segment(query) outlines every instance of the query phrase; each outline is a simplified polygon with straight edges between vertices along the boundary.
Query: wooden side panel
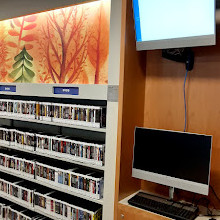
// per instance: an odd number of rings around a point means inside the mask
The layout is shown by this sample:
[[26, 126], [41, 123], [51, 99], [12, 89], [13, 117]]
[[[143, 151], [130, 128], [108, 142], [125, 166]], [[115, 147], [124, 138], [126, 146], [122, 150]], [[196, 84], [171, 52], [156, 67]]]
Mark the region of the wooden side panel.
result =
[[[219, 96], [220, 92], [220, 31], [218, 27], [217, 34], [217, 45], [210, 47], [202, 47], [194, 48], [195, 56], [195, 65], [193, 70], [189, 74], [186, 87], [187, 109], [188, 122], [187, 131], [191, 132], [207, 134], [213, 135], [212, 165], [211, 168], [211, 184], [215, 189], [218, 195], [220, 195], [220, 165], [219, 167], [220, 156], [220, 100]], [[147, 54], [147, 74], [146, 79], [144, 125], [146, 127], [158, 128], [175, 130], [179, 131], [183, 131], [184, 127], [184, 110], [183, 87], [185, 72], [185, 68], [184, 64], [174, 62], [162, 58], [160, 49], [155, 51], [149, 51]], [[142, 181], [142, 189], [157, 191], [163, 189], [168, 193], [167, 187], [162, 187]], [[211, 191], [210, 193], [212, 200], [218, 204]], [[191, 194], [191, 200], [193, 195]]]
[[145, 81], [146, 65], [146, 60], [145, 58], [146, 52], [141, 53], [136, 51], [135, 36], [134, 24], [133, 17], [132, 0], [127, 0], [126, 26], [125, 33], [124, 67], [121, 73], [124, 75], [124, 79], [120, 81], [120, 89], [123, 88], [123, 99], [119, 100], [119, 106], [122, 102], [122, 108], [120, 113], [120, 117], [122, 117], [122, 124], [121, 143], [119, 143], [118, 148], [121, 149], [121, 154], [117, 154], [120, 159], [120, 187], [119, 200], [125, 197], [131, 193], [136, 191], [140, 189], [140, 180], [135, 179], [131, 177], [132, 173], [133, 144], [134, 140], [134, 130], [135, 126], [143, 126], [144, 112]]
[[119, 204], [118, 207], [118, 213], [117, 220], [170, 220], [170, 218], [164, 217], [150, 212], [133, 207], [127, 205]]

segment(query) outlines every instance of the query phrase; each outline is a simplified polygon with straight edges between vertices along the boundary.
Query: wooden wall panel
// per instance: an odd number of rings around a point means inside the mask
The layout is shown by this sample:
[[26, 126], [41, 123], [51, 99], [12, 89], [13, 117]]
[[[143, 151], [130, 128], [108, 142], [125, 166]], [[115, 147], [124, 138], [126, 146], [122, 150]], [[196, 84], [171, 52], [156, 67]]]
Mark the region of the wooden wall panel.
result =
[[[220, 31], [218, 27], [217, 32], [217, 45], [210, 47], [202, 47], [194, 48], [195, 56], [195, 65], [193, 70], [189, 74], [186, 87], [187, 95], [188, 122], [187, 131], [192, 132], [213, 135], [212, 168], [211, 166], [211, 183], [220, 197], [220, 113], [220, 37]], [[167, 60], [162, 58], [160, 50], [147, 52], [146, 88], [145, 93], [145, 102], [144, 125], [146, 127], [168, 129], [180, 131], [184, 131], [184, 112], [183, 85], [185, 73], [185, 66], [182, 64]], [[142, 189], [149, 189], [155, 191], [162, 190], [159, 186], [142, 181]], [[212, 199], [216, 202], [211, 192], [210, 194]]]
[[[121, 119], [121, 124], [119, 123], [120, 128], [117, 130], [121, 131], [121, 142], [118, 143], [117, 163], [120, 163], [120, 170], [117, 170], [116, 183], [116, 195], [119, 191], [119, 200], [125, 197], [131, 193], [136, 191], [140, 189], [140, 180], [135, 179], [131, 177], [132, 173], [133, 144], [134, 138], [134, 130], [135, 126], [143, 126], [144, 112], [145, 81], [146, 65], [146, 52], [137, 52], [136, 49], [135, 36], [133, 16], [132, 4], [132, 0], [127, 0], [126, 15], [125, 37], [124, 58], [124, 65], [121, 71], [121, 75], [120, 80], [120, 89], [119, 87], [120, 95], [119, 106], [122, 106], [119, 110], [119, 122]], [[117, 179], [120, 175], [120, 182], [121, 183], [117, 184]]]

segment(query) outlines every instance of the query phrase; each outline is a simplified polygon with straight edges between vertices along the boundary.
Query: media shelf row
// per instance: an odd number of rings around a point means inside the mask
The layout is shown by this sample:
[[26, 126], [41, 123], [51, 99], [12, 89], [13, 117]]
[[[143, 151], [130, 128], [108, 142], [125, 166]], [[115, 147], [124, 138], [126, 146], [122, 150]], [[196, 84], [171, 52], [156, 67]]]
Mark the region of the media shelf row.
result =
[[103, 204], [103, 196], [104, 180], [102, 172], [95, 171], [64, 162], [60, 161], [58, 164], [56, 160], [49, 159], [49, 158], [45, 161], [43, 158], [27, 154], [16, 154], [9, 151], [1, 149], [0, 158], [0, 171], [6, 173], [10, 174], [35, 183], [75, 196], [100, 204]]
[[51, 158], [60, 160], [89, 167], [100, 170], [104, 170], [105, 152], [105, 145], [78, 139], [65, 136], [61, 135], [53, 135], [48, 133], [39, 132], [32, 130], [21, 128], [14, 128], [5, 126], [0, 128], [0, 146], [10, 149], [16, 150], [29, 153]]
[[45, 158], [49, 158], [66, 162], [78, 165], [85, 167], [88, 167], [97, 170], [103, 171], [105, 170], [105, 166], [99, 166], [94, 164], [90, 164], [82, 162], [67, 158], [59, 156], [56, 156], [48, 154], [42, 152], [32, 151], [21, 148], [16, 148], [12, 146], [10, 146], [6, 144], [0, 144], [0, 148], [3, 147], [1, 148], [9, 149], [17, 151], [22, 151], [20, 152], [28, 153], [34, 155], [41, 156]]
[[19, 205], [15, 203], [9, 199], [4, 198], [0, 197], [0, 220], [9, 220], [13, 219], [26, 220], [51, 220], [51, 218], [46, 215], [45, 216], [40, 213], [39, 213], [32, 211], [34, 210], [28, 209], [21, 204]]
[[57, 123], [59, 122], [43, 121], [35, 119], [24, 118], [11, 116], [2, 115], [1, 114], [0, 119], [4, 119], [15, 120], [29, 122], [37, 123], [41, 124], [50, 125], [61, 127], [65, 127], [78, 129], [83, 130], [91, 131], [104, 133], [106, 132], [106, 128], [101, 128], [89, 127], [76, 125], [70, 124], [66, 124], [61, 122]]
[[97, 220], [101, 219], [102, 211], [102, 206], [73, 196], [71, 196], [65, 193], [61, 193], [55, 190], [51, 190], [51, 189], [47, 187], [43, 187], [40, 185], [31, 183], [28, 181], [23, 181], [22, 179], [6, 174], [0, 180], [0, 196], [10, 201], [20, 205], [32, 211], [36, 212], [53, 219], [78, 220]]
[[29, 179], [24, 177], [19, 174], [5, 170], [0, 167], [0, 172], [7, 174], [13, 175], [15, 177], [22, 178], [23, 180], [27, 180], [33, 183], [35, 183], [43, 186], [48, 187], [51, 189], [59, 191], [63, 193], [65, 193], [69, 195], [84, 199], [85, 200], [93, 202], [97, 204], [103, 205], [103, 199], [97, 199], [83, 195], [79, 193], [68, 191], [60, 187], [58, 187], [51, 185], [46, 184], [43, 182], [39, 180], [33, 179]]
[[23, 220], [50, 220], [52, 219], [51, 216], [46, 213], [43, 215], [39, 212], [31, 208], [27, 208], [23, 203], [19, 203], [19, 205], [11, 198], [3, 197], [3, 199], [0, 195], [0, 220], [22, 219]]

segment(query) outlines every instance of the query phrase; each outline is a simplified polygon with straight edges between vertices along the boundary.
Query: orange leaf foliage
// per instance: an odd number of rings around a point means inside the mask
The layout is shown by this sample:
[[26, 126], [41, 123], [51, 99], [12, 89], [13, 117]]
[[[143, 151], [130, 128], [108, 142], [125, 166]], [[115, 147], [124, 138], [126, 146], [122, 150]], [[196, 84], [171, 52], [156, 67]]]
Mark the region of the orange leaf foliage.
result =
[[24, 30], [29, 30], [33, 29], [38, 25], [35, 23], [28, 25], [24, 27]]
[[17, 44], [13, 42], [8, 42], [7, 44], [8, 46], [13, 48], [17, 48]]
[[21, 24], [18, 18], [14, 18], [16, 19], [13, 19], [14, 24], [19, 27], [21, 27]]
[[17, 31], [13, 30], [9, 30], [8, 33], [12, 36], [19, 36], [19, 33]]
[[93, 66], [96, 68], [97, 64], [101, 67], [105, 62], [108, 56], [109, 50], [109, 23], [106, 17], [104, 9], [100, 6], [100, 10], [97, 11], [97, 14], [89, 29], [91, 36], [89, 39], [88, 46], [88, 52], [89, 58]]
[[29, 34], [25, 36], [20, 40], [22, 40], [28, 42], [35, 40], [35, 36], [33, 34]]
[[30, 15], [32, 16], [25, 17], [25, 21], [28, 22], [32, 22], [36, 21], [37, 17], [36, 15]]
[[[33, 49], [34, 46], [31, 44], [25, 44], [25, 46], [26, 50], [30, 50]], [[23, 45], [20, 49], [22, 50], [24, 46]]]

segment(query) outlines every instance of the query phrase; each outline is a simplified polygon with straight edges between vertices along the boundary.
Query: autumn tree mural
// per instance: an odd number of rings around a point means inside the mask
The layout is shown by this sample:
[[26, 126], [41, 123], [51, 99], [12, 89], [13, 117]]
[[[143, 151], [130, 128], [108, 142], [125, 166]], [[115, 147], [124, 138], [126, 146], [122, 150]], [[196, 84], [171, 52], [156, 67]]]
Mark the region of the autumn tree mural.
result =
[[87, 35], [85, 27], [86, 17], [85, 13], [83, 8], [77, 7], [70, 7], [72, 8], [61, 9], [59, 12], [59, 17], [54, 11], [48, 13], [47, 18], [46, 24], [42, 28], [42, 40], [40, 43], [47, 66], [48, 71], [54, 83], [73, 83], [77, 78], [83, 72], [83, 68], [87, 57]]
[[22, 17], [0, 22], [0, 82], [54, 83], [71, 84], [79, 83], [84, 84], [106, 84], [107, 80], [109, 36], [109, 22], [110, 0], [102, 0], [69, 7]]
[[32, 15], [30, 16], [25, 16], [21, 18], [16, 18], [10, 21], [11, 28], [8, 32], [8, 34], [12, 37], [13, 41], [11, 41], [7, 42], [8, 46], [16, 49], [16, 55], [14, 59], [16, 61], [13, 65], [13, 69], [14, 69], [9, 75], [9, 77], [13, 79], [14, 82], [32, 82], [33, 79], [35, 75], [33, 71], [26, 66], [32, 67], [34, 65], [29, 61], [31, 60], [32, 61], [33, 59], [27, 51], [27, 50], [31, 50], [34, 47], [32, 43], [35, 39], [35, 35], [31, 33], [23, 33], [25, 32], [29, 32], [35, 28], [36, 28], [37, 24], [35, 23], [37, 19], [37, 15]]
[[103, 7], [103, 3], [101, 3], [96, 13], [95, 19], [91, 23], [89, 30], [90, 35], [88, 43], [88, 55], [91, 62], [95, 70], [95, 73], [94, 84], [99, 84], [100, 74], [100, 70], [104, 63], [105, 63], [108, 56], [109, 50], [108, 43], [109, 45], [109, 21], [105, 13], [105, 11]]
[[[25, 16], [21, 18], [16, 18], [11, 20], [10, 22], [11, 28], [8, 32], [8, 34], [15, 38], [10, 38], [14, 41], [9, 41], [7, 45], [13, 48], [17, 48], [17, 53], [21, 50], [22, 50], [24, 46], [28, 50], [32, 49], [34, 47], [33, 44], [31, 44], [35, 39], [35, 38], [34, 34], [30, 33], [29, 32], [35, 28], [36, 28], [37, 24], [36, 25], [37, 15], [33, 15], [29, 16]], [[27, 32], [29, 33], [24, 33]]]
[[7, 58], [8, 54], [6, 38], [7, 34], [6, 36], [5, 29], [3, 22], [1, 25], [0, 23], [0, 37], [1, 35], [0, 42], [0, 65], [1, 63], [0, 68], [0, 80], [4, 82], [8, 82], [7, 81], [6, 77], [8, 73], [7, 70], [11, 67], [8, 64], [9, 59]]
[[27, 51], [25, 47], [25, 45], [23, 49], [15, 58], [14, 57], [15, 62], [13, 65], [13, 69], [14, 69], [10, 74], [9, 76], [14, 79], [14, 82], [32, 82], [32, 80], [35, 75], [35, 73], [29, 68], [33, 66], [33, 65], [31, 61], [33, 61], [33, 59]]

